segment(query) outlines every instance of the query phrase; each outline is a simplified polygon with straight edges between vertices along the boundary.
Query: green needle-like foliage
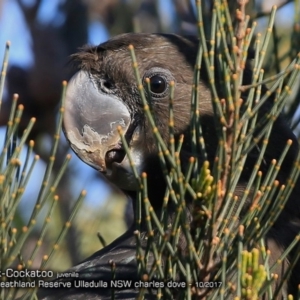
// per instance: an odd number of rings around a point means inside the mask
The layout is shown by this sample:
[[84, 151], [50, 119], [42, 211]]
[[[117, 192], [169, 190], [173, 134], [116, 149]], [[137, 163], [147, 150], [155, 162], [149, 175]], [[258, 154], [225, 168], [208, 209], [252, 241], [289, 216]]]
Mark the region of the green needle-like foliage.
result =
[[[18, 138], [18, 127], [22, 117], [23, 105], [17, 105], [18, 95], [14, 94], [13, 102], [9, 119], [7, 126], [3, 149], [0, 154], [0, 269], [5, 275], [5, 270], [9, 269], [22, 270], [32, 270], [32, 265], [44, 242], [45, 237], [51, 225], [55, 220], [53, 216], [59, 197], [56, 193], [57, 187], [65, 171], [71, 156], [67, 155], [63, 164], [60, 170], [54, 178], [53, 173], [53, 166], [57, 152], [62, 123], [64, 93], [63, 91], [62, 101], [62, 105], [60, 109], [57, 129], [54, 137], [54, 141], [42, 185], [38, 196], [27, 225], [19, 227], [17, 220], [17, 211], [19, 204], [36, 163], [40, 158], [36, 154], [32, 160], [30, 155], [33, 153], [34, 141], [28, 141], [25, 159], [20, 158], [22, 151], [24, 151], [28, 136], [35, 122], [35, 118], [32, 118], [25, 131]], [[1, 283], [8, 285], [0, 290], [0, 299], [13, 299], [17, 296], [23, 295], [21, 299], [35, 299], [36, 284], [30, 285], [31, 282], [40, 279], [33, 276], [24, 278], [8, 278], [5, 276], [1, 276]], [[83, 190], [75, 204], [71, 215], [69, 219], [64, 225], [55, 242], [49, 250], [49, 252], [43, 254], [43, 259], [40, 263], [39, 270], [47, 270], [47, 264], [59, 246], [72, 222], [74, 216], [83, 201], [86, 192]], [[39, 236], [29, 258], [24, 258], [22, 254], [27, 240], [34, 229], [39, 230]], [[8, 64], [9, 44], [7, 42], [0, 82], [0, 99], [3, 99], [3, 90], [7, 66]], [[24, 282], [24, 287], [32, 287], [31, 289], [17, 288], [13, 286], [9, 289], [9, 284], [20, 280]], [[37, 219], [43, 212], [44, 220], [41, 226], [37, 226]], [[63, 83], [64, 92], [66, 87], [66, 81]]]
[[[270, 262], [270, 251], [266, 249], [264, 238], [280, 214], [298, 178], [300, 169], [300, 153], [295, 162], [292, 172], [283, 184], [275, 180], [292, 143], [288, 140], [279, 160], [273, 160], [265, 175], [260, 170], [274, 121], [288, 104], [295, 109], [295, 103], [288, 103], [295, 81], [299, 81], [300, 63], [300, 53], [282, 72], [265, 78], [264, 66], [269, 44], [274, 34], [273, 30], [276, 8], [272, 10], [265, 34], [255, 33], [257, 24], [244, 15], [246, 1], [238, 1], [239, 6], [233, 23], [226, 0], [215, 0], [210, 23], [206, 23], [202, 1], [196, 1], [198, 21], [197, 26], [200, 43], [194, 74], [193, 91], [191, 102], [191, 135], [192, 154], [185, 172], [181, 169], [180, 154], [184, 136], [175, 141], [174, 124], [176, 119], [173, 112], [174, 83], [171, 83], [169, 107], [169, 140], [167, 145], [160, 135], [145, 90], [141, 80], [133, 46], [128, 46], [144, 110], [156, 140], [161, 166], [167, 185], [162, 212], [157, 216], [148, 198], [147, 173], [139, 175], [131, 158], [130, 150], [120, 127], [119, 132], [135, 176], [140, 185], [136, 208], [136, 236], [138, 269], [141, 279], [146, 282], [153, 279], [165, 282], [165, 287], [157, 290], [156, 299], [252, 299], [275, 299], [300, 255], [299, 234], [276, 262]], [[12, 267], [18, 269], [30, 269], [49, 229], [55, 207], [60, 198], [55, 191], [71, 157], [67, 156], [59, 172], [53, 177], [53, 166], [57, 152], [62, 121], [64, 92], [54, 142], [41, 189], [27, 225], [19, 229], [16, 225], [17, 209], [35, 164], [40, 159], [37, 155], [30, 162], [34, 141], [28, 142], [26, 159], [22, 161], [20, 157], [35, 119], [31, 120], [21, 137], [17, 139], [18, 127], [22, 116], [23, 106], [17, 104], [18, 96], [14, 96], [12, 107], [0, 160], [0, 271]], [[209, 165], [200, 123], [201, 117], [199, 99], [201, 67], [204, 63], [211, 91], [213, 109], [218, 131], [219, 142], [214, 165]], [[260, 151], [242, 197], [235, 196], [235, 192], [249, 152], [259, 144]], [[46, 269], [49, 260], [59, 247], [85, 194], [84, 190], [75, 205], [69, 221], [65, 223], [55, 242], [40, 264], [40, 270]], [[39, 229], [40, 235], [29, 259], [23, 259], [22, 250], [43, 209], [45, 220]], [[293, 249], [298, 249], [290, 268], [279, 283], [273, 270], [278, 267]], [[248, 54], [251, 46], [254, 50], [254, 58], [251, 63], [253, 71], [252, 81], [248, 86], [243, 85], [244, 72], [249, 63]], [[2, 98], [8, 61], [9, 44], [7, 44], [0, 81], [0, 100]], [[268, 101], [271, 94], [275, 94], [274, 105], [266, 116], [258, 118], [259, 109]], [[142, 216], [146, 218], [147, 230], [147, 250], [142, 249], [140, 226]], [[0, 299], [13, 299], [20, 294], [18, 289], [0, 289]], [[191, 225], [185, 213], [187, 196], [193, 199], [193, 220]], [[177, 211], [174, 221], [169, 225], [167, 206], [169, 200], [176, 205]], [[180, 235], [184, 236], [187, 246], [185, 251], [178, 250], [178, 242]], [[24, 294], [23, 299], [35, 299], [35, 288]], [[181, 288], [176, 289], [167, 282], [185, 282]], [[153, 266], [147, 264], [150, 252], [154, 258]], [[248, 211], [241, 213], [247, 200], [250, 204]], [[143, 299], [146, 290], [141, 288], [138, 299]], [[267, 85], [268, 90], [262, 94], [263, 85]], [[113, 275], [116, 267], [112, 261], [111, 267]], [[204, 158], [202, 162], [198, 161], [199, 154]], [[112, 290], [112, 300], [116, 296]]]
[[[177, 206], [177, 212], [174, 222], [166, 226], [165, 218], [167, 211], [165, 205], [160, 217], [156, 215], [147, 198], [147, 174], [143, 173], [139, 180], [141, 184], [139, 210], [144, 210], [148, 231], [148, 246], [145, 254], [141, 249], [139, 232], [136, 233], [137, 241], [137, 253], [140, 274], [148, 280], [153, 278], [163, 281], [185, 279], [187, 285], [185, 289], [176, 290], [176, 298], [189, 299], [196, 297], [210, 299], [260, 299], [264, 296], [268, 299], [276, 298], [285, 280], [290, 275], [291, 267], [286, 273], [274, 292], [272, 285], [278, 276], [271, 271], [277, 264], [281, 264], [283, 260], [298, 243], [298, 235], [274, 265], [269, 264], [270, 252], [265, 250], [264, 237], [273, 225], [283, 208], [299, 175], [299, 156], [289, 177], [284, 184], [279, 184], [276, 178], [292, 141], [288, 140], [285, 148], [278, 160], [273, 160], [263, 179], [260, 169], [274, 122], [285, 106], [300, 72], [300, 54], [296, 57], [285, 70], [269, 78], [264, 78], [263, 66], [267, 49], [271, 38], [276, 9], [272, 9], [265, 35], [255, 34], [256, 22], [248, 28], [249, 18], [243, 14], [245, 2], [239, 2], [240, 6], [236, 13], [236, 27], [234, 31], [226, 1], [214, 1], [209, 37], [205, 32], [201, 1], [196, 1], [198, 16], [198, 30], [200, 43], [195, 70], [193, 93], [191, 101], [191, 139], [194, 153], [201, 153], [203, 158], [207, 157], [200, 123], [201, 115], [199, 108], [199, 80], [201, 72], [201, 64], [205, 63], [212, 95], [215, 122], [219, 127], [219, 145], [214, 166], [210, 166], [207, 160], [200, 164], [194, 156], [190, 158], [190, 163], [185, 174], [181, 170], [179, 158], [181, 143], [176, 144], [174, 139], [173, 91], [170, 96], [169, 130], [170, 140], [168, 146], [163, 140], [157, 128], [155, 119], [141, 81], [133, 46], [129, 46], [134, 70], [145, 112], [155, 136], [162, 166], [168, 186], [165, 201], [173, 201]], [[244, 193], [239, 199], [234, 194], [248, 154], [260, 142], [260, 152]], [[244, 69], [248, 63], [247, 55], [251, 44], [254, 44], [253, 78], [250, 85], [243, 86]], [[275, 93], [274, 105], [266, 116], [258, 119], [258, 111], [273, 93]], [[192, 225], [187, 221], [185, 213], [185, 199], [188, 194], [194, 199]], [[174, 289], [166, 287], [158, 292], [157, 298], [170, 299], [175, 298]], [[187, 242], [186, 253], [181, 253], [177, 247], [179, 234], [183, 234]], [[154, 257], [154, 262], [150, 272], [147, 268], [147, 251], [151, 251]], [[249, 210], [241, 215], [242, 210], [249, 198], [251, 204]], [[261, 91], [263, 84], [268, 84], [268, 90], [263, 95]], [[220, 73], [221, 82], [215, 83], [217, 69]], [[162, 256], [168, 257], [166, 266], [162, 266]], [[244, 92], [247, 92], [247, 100], [241, 98]], [[191, 235], [191, 225], [196, 232]], [[166, 169], [167, 164], [171, 166], [171, 170]], [[205, 280], [207, 285], [199, 285]]]

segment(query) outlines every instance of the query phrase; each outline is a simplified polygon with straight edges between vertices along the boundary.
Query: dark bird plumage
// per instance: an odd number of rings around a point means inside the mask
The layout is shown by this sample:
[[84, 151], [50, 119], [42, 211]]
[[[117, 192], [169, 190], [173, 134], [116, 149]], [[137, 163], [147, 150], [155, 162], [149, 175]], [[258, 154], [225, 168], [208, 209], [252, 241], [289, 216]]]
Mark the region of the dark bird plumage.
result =
[[[196, 37], [183, 37], [169, 34], [123, 34], [95, 47], [87, 47], [72, 57], [80, 69], [72, 79], [67, 90], [64, 130], [72, 148], [82, 160], [104, 174], [106, 178], [121, 189], [134, 200], [138, 187], [117, 131], [117, 126], [121, 126], [131, 150], [132, 156], [139, 173], [146, 172], [148, 176], [148, 198], [157, 213], [161, 208], [166, 187], [157, 153], [157, 148], [151, 127], [145, 115], [132, 68], [132, 63], [128, 48], [129, 43], [134, 46], [141, 79], [150, 78], [152, 106], [158, 129], [167, 144], [168, 138], [168, 125], [169, 113], [168, 108], [170, 81], [175, 81], [175, 91], [174, 110], [176, 139], [181, 134], [185, 135], [181, 156], [183, 170], [191, 153], [191, 146], [189, 142], [190, 110], [190, 101], [192, 89], [193, 73], [199, 42]], [[135, 224], [127, 232], [112, 243], [70, 270], [78, 273], [82, 279], [108, 280], [112, 278], [110, 259], [116, 263], [115, 278], [126, 279], [138, 279], [134, 231]], [[300, 210], [300, 202], [297, 198], [299, 188], [297, 184], [281, 216], [266, 237], [267, 243], [276, 259], [289, 244], [300, 229], [298, 221]], [[288, 176], [299, 150], [297, 140], [280, 115], [274, 124], [269, 144], [263, 160], [266, 170], [272, 159], [278, 159], [287, 142], [290, 138], [293, 143], [278, 175], [278, 180], [284, 182]], [[202, 127], [209, 161], [213, 163], [218, 143], [217, 129], [214, 121], [211, 94], [204, 69], [199, 90], [200, 95], [199, 100]], [[107, 289], [90, 290], [82, 289], [53, 290], [40, 291], [39, 299], [110, 299], [111, 291]], [[246, 167], [240, 179], [236, 193], [242, 195], [259, 152], [255, 147], [247, 159]], [[116, 290], [116, 299], [133, 299], [137, 296], [138, 290]], [[300, 276], [295, 273], [289, 283], [289, 291], [294, 292]], [[261, 107], [260, 117], [270, 109], [272, 100]], [[169, 212], [170, 223], [174, 215], [174, 210], [170, 203]], [[145, 224], [141, 223], [142, 236], [146, 234]], [[245, 73], [246, 82], [251, 80], [251, 73]], [[179, 240], [180, 247], [185, 248], [185, 240]], [[187, 216], [191, 219], [188, 204]], [[151, 255], [148, 264], [152, 264]]]

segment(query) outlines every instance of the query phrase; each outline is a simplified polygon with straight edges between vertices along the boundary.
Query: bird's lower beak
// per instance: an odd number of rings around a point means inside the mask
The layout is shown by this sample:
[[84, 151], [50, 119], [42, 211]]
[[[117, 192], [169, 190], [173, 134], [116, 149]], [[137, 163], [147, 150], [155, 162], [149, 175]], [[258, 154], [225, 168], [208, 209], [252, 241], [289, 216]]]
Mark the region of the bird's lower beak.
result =
[[86, 163], [98, 170], [105, 173], [107, 169], [107, 164], [110, 160], [117, 161], [124, 158], [120, 144], [120, 136], [117, 129], [119, 125], [124, 133], [127, 131], [131, 123], [131, 119], [129, 111], [122, 101], [116, 96], [102, 92], [95, 78], [90, 74], [84, 71], [80, 71], [73, 76], [68, 85], [66, 95], [64, 119], [63, 124], [65, 134], [74, 152]]

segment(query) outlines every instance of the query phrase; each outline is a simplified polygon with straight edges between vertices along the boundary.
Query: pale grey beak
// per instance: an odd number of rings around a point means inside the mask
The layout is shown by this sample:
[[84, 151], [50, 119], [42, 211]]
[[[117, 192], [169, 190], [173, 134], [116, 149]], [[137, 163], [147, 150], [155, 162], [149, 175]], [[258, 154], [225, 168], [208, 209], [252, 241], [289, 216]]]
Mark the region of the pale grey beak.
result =
[[113, 95], [102, 92], [99, 88], [95, 79], [88, 73], [84, 71], [80, 71], [73, 76], [68, 85], [66, 95], [64, 119], [63, 123], [65, 135], [69, 141], [71, 146], [74, 151], [85, 163], [102, 172], [106, 173], [106, 168], [105, 157], [108, 151], [114, 149], [118, 150], [120, 146], [120, 136], [117, 129], [119, 125], [125, 133], [131, 122], [130, 114], [127, 108], [121, 100]]
[[124, 150], [118, 130], [118, 126], [120, 126], [124, 135], [126, 134], [132, 122], [130, 113], [123, 100], [108, 92], [102, 91], [98, 81], [89, 73], [84, 71], [80, 71], [73, 76], [68, 85], [66, 94], [65, 109], [63, 124], [64, 132], [69, 142], [71, 147], [80, 159], [90, 166], [103, 173], [108, 180], [120, 188], [128, 190], [137, 190], [139, 186], [138, 182], [132, 171], [132, 165], [134, 164], [138, 172], [141, 173], [144, 159], [143, 154], [143, 144], [141, 138], [140, 126], [132, 127], [128, 142], [131, 153], [132, 161], [130, 161]]

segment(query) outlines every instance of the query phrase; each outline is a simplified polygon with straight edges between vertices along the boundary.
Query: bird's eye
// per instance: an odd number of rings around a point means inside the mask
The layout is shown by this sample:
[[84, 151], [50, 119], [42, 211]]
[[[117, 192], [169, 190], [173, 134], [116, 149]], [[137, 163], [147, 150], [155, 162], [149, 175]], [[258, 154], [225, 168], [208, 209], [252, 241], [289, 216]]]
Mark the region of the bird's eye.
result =
[[150, 91], [153, 93], [157, 94], [161, 94], [165, 92], [167, 88], [167, 83], [164, 77], [163, 77], [159, 75], [155, 75], [148, 79], [150, 79]]
[[[152, 97], [155, 98], [163, 98], [169, 95], [169, 84], [171, 81], [175, 81], [174, 78], [169, 70], [158, 67], [154, 67], [146, 71], [143, 77], [144, 82], [145, 90], [150, 92]], [[145, 81], [147, 77], [149, 81], [147, 84]]]

